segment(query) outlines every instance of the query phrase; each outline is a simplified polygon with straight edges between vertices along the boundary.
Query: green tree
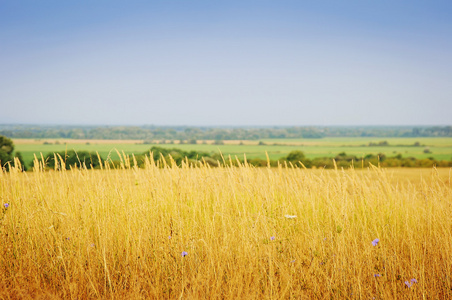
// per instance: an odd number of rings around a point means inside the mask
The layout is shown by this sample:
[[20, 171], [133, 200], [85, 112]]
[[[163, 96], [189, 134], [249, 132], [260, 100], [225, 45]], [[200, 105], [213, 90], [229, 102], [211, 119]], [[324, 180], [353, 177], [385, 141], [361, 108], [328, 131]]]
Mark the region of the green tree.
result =
[[10, 166], [15, 166], [15, 163], [14, 158], [17, 157], [21, 165], [23, 170], [27, 170], [23, 160], [21, 155], [18, 151], [14, 156], [14, 144], [12, 140], [11, 139], [4, 136], [0, 135], [0, 171], [4, 168], [8, 170]]
[[11, 164], [13, 161], [13, 156], [12, 154], [14, 150], [14, 145], [12, 140], [4, 136], [0, 136], [0, 159], [1, 167], [6, 167], [9, 161]]
[[298, 163], [296, 162], [301, 161], [305, 160], [305, 156], [303, 152], [298, 150], [294, 150], [296, 151], [292, 151], [287, 155], [286, 160], [291, 162], [294, 163]]
[[67, 171], [72, 167], [83, 168], [86, 166], [87, 169], [96, 168], [100, 167], [101, 162], [98, 157], [97, 153], [84, 151], [76, 152], [73, 150], [71, 150], [66, 152], [64, 151], [56, 153], [50, 153], [46, 155], [45, 160], [48, 167], [53, 168], [55, 167], [55, 154], [58, 154], [63, 160], [65, 163]]
[[298, 150], [294, 150], [289, 153], [285, 159], [285, 160], [290, 162], [295, 165], [296, 163], [299, 167], [299, 164], [297, 163], [302, 162], [308, 169], [312, 165], [310, 160], [306, 158], [303, 152]]

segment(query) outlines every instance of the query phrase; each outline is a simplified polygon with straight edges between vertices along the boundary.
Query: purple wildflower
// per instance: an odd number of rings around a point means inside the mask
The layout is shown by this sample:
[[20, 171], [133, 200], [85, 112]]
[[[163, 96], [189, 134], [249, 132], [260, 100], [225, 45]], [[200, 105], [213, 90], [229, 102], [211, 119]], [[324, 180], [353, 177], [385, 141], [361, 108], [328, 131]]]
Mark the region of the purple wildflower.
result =
[[379, 274], [374, 274], [374, 277], [381, 277], [381, 275]]
[[408, 288], [412, 288], [411, 287], [413, 283], [412, 283], [408, 281], [403, 282], [406, 284]]
[[10, 207], [9, 206], [9, 203], [5, 203], [4, 206], [6, 208]]
[[183, 251], [181, 255], [183, 256], [181, 257], [184, 257], [188, 255], [189, 254], [185, 251]]
[[410, 282], [414, 283], [418, 283], [418, 281], [414, 278], [410, 280], [412, 281]]
[[270, 239], [271, 241], [275, 240], [275, 237], [273, 235]]
[[378, 238], [374, 240], [373, 239], [372, 244], [373, 246], [377, 246], [379, 242], [379, 239]]

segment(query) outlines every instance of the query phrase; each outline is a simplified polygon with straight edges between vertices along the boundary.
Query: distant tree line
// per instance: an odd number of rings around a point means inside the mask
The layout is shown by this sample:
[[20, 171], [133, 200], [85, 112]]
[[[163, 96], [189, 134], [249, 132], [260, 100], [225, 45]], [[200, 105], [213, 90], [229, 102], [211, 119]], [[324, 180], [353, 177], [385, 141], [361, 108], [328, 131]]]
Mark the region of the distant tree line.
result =
[[176, 126], [61, 126], [5, 125], [0, 125], [0, 134], [12, 138], [32, 138], [36, 139], [47, 138], [94, 139], [123, 139], [150, 140], [180, 140], [184, 141], [203, 140], [249, 140], [270, 139], [303, 138], [346, 137], [452, 137], [452, 126], [434, 127], [409, 127], [405, 126], [393, 127], [381, 126], [373, 127], [369, 126], [363, 127], [312, 127], [303, 126], [283, 127], [198, 127]]
[[[352, 165], [356, 168], [367, 167], [371, 165], [379, 165], [383, 167], [452, 167], [452, 161], [436, 160], [432, 157], [425, 159], [417, 159], [413, 157], [404, 157], [400, 154], [390, 157], [383, 154], [374, 155], [370, 154], [361, 158], [353, 155], [348, 155], [344, 152], [340, 153], [333, 159], [326, 157], [322, 157], [311, 159], [307, 159], [302, 151], [295, 150], [289, 153], [288, 155], [277, 160], [267, 160], [256, 158], [245, 161], [250, 165], [258, 167], [268, 166], [289, 165], [308, 168], [329, 168], [342, 167], [347, 168]], [[193, 151], [186, 151], [176, 148], [170, 149], [154, 146], [149, 151], [135, 155], [135, 157], [129, 156], [127, 164], [132, 166], [136, 164], [139, 167], [144, 167], [147, 159], [152, 159], [156, 162], [160, 162], [162, 166], [166, 164], [181, 166], [184, 161], [190, 164], [207, 164], [213, 167], [221, 165], [236, 165], [245, 163], [244, 159], [233, 157], [224, 157], [219, 153], [213, 153]], [[102, 163], [106, 159], [94, 152], [80, 151], [78, 152], [72, 150], [55, 153], [48, 153], [44, 158], [44, 164], [47, 168], [58, 169], [84, 168], [91, 169], [100, 168]], [[6, 137], [0, 135], [0, 170], [8, 170], [13, 166], [18, 167], [17, 162], [25, 172], [27, 168], [19, 152], [14, 153], [14, 145], [12, 140]], [[115, 167], [119, 167], [126, 162], [119, 160], [115, 160], [107, 159]]]
[[[247, 160], [246, 163], [256, 167], [277, 167], [278, 165], [311, 168], [324, 168], [329, 169], [336, 168], [348, 168], [353, 165], [354, 168], [366, 168], [372, 165], [384, 167], [452, 167], [452, 161], [440, 161], [433, 158], [422, 159], [418, 159], [411, 157], [404, 157], [400, 154], [390, 157], [383, 154], [373, 155], [369, 154], [362, 158], [352, 155], [348, 155], [344, 152], [338, 154], [334, 159], [329, 157], [322, 157], [311, 159], [307, 159], [302, 151], [295, 150], [289, 153], [288, 155], [277, 160], [272, 160], [268, 161], [263, 159], [255, 158]], [[174, 148], [170, 149], [154, 146], [147, 152], [128, 157], [128, 161], [120, 160], [109, 160], [109, 164], [116, 168], [126, 165], [134, 166], [135, 162], [137, 166], [141, 168], [145, 166], [146, 159], [151, 159], [150, 154], [152, 154], [152, 159], [161, 166], [174, 164], [180, 166], [185, 162], [192, 165], [207, 164], [212, 167], [225, 166], [237, 166], [245, 163], [244, 159], [235, 157], [223, 156], [219, 153], [212, 153], [192, 151], [186, 151]], [[57, 169], [64, 165], [66, 169], [77, 168], [99, 168], [104, 159], [95, 153], [69, 151], [56, 153], [50, 153], [44, 157], [45, 163], [48, 168], [55, 169], [55, 161], [58, 161]], [[64, 160], [64, 164], [60, 163]]]
[[[392, 157], [387, 157], [383, 154], [375, 155], [368, 155], [362, 158], [344, 153], [340, 153], [333, 159], [329, 157], [322, 157], [311, 159], [307, 159], [302, 151], [292, 151], [288, 155], [277, 160], [272, 160], [268, 161], [263, 159], [255, 158], [247, 160], [246, 163], [252, 166], [258, 167], [262, 167], [283, 165], [310, 168], [324, 168], [329, 169], [336, 168], [348, 168], [352, 165], [356, 168], [366, 168], [373, 165], [384, 167], [452, 167], [452, 161], [440, 161], [433, 158], [422, 159], [418, 159], [411, 157], [403, 157], [400, 154]], [[160, 166], [177, 164], [176, 165], [181, 166], [183, 162], [196, 165], [203, 164], [207, 164], [212, 167], [224, 166], [244, 164], [245, 162], [243, 158], [230, 157], [228, 156], [224, 157], [218, 153], [213, 154], [194, 151], [184, 151], [180, 149], [169, 149], [158, 147], [152, 147], [149, 152], [138, 154], [133, 157], [129, 156], [128, 161], [120, 160], [108, 160], [108, 162], [113, 168], [118, 168], [122, 165], [127, 165], [134, 166], [134, 159], [137, 166], [141, 168], [145, 166], [145, 161], [150, 158], [149, 156], [152, 152], [152, 159], [160, 164]], [[74, 168], [99, 169], [105, 159], [94, 152], [81, 151], [77, 152], [72, 150], [46, 154], [44, 158], [44, 163], [46, 168], [59, 170], [63, 167], [68, 170]], [[10, 166], [14, 166], [14, 159], [8, 158], [5, 161], [3, 155], [1, 161], [3, 169], [9, 170]], [[21, 165], [23, 170], [27, 169], [22, 160]]]

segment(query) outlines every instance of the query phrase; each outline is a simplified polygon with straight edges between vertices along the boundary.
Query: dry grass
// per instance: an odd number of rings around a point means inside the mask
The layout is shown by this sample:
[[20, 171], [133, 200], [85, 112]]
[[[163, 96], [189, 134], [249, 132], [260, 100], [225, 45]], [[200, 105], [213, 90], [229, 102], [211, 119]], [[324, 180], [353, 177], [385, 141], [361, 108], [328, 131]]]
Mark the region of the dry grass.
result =
[[[414, 181], [404, 179], [386, 170], [377, 168], [365, 171], [328, 171], [278, 168], [274, 169], [247, 167], [217, 168], [184, 166], [159, 168], [149, 161], [145, 170], [126, 166], [118, 171], [107, 167], [102, 170], [43, 171], [38, 168], [32, 173], [0, 173], [0, 298], [58, 298], [73, 299], [104, 298], [129, 299], [196, 298], [245, 299], [284, 298], [307, 299], [404, 299], [452, 299], [452, 192], [448, 170], [433, 170]], [[414, 278], [418, 281], [409, 288], [404, 282]], [[374, 247], [371, 242], [377, 238], [380, 242]], [[297, 215], [292, 220], [284, 215]]]

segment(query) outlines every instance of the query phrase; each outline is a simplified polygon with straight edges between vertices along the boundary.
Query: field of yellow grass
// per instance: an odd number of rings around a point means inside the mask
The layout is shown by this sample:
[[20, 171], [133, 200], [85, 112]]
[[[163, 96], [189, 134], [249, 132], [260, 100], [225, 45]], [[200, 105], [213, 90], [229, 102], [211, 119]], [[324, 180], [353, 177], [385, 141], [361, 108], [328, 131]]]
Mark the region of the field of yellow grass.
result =
[[32, 173], [14, 171], [0, 173], [0, 299], [43, 298], [85, 299], [94, 298], [117, 299], [200, 299], [452, 299], [452, 195], [450, 169], [406, 170], [372, 168], [368, 170], [310, 170], [287, 168], [253, 168], [248, 166], [212, 168], [206, 165], [157, 167], [154, 162], [148, 161], [145, 170], [126, 165], [120, 169], [110, 169], [106, 163], [102, 170], [47, 171], [37, 165]]

